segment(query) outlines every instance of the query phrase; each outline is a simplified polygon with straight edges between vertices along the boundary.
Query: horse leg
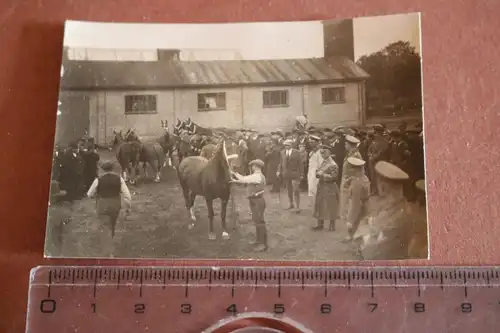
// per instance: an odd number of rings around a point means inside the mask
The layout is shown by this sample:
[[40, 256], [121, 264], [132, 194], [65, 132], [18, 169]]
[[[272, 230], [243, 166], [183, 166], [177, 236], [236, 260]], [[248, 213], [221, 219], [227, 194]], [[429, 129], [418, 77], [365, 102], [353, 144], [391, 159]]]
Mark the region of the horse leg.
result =
[[211, 240], [215, 240], [216, 238], [216, 236], [214, 230], [214, 226], [213, 222], [214, 216], [213, 203], [213, 199], [209, 198], [206, 198], [206, 202], [208, 211], [209, 223], [209, 230], [208, 239]]
[[226, 219], [226, 215], [228, 202], [229, 198], [221, 198], [221, 220], [222, 234], [222, 238], [225, 240], [229, 240], [230, 238], [228, 231], [227, 233]]
[[196, 223], [196, 218], [194, 209], [194, 205], [196, 197], [196, 193], [195, 195], [192, 191], [189, 194], [189, 200], [188, 207], [190, 215], [191, 223], [188, 227], [190, 229], [192, 229], [194, 226], [195, 221]]

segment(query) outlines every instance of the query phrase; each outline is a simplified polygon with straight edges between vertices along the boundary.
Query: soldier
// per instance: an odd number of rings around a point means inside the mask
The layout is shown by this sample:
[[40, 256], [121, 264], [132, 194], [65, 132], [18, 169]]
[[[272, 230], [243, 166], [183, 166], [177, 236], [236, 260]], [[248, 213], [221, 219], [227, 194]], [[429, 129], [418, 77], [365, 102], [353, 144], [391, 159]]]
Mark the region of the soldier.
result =
[[309, 153], [308, 176], [307, 174], [308, 180], [308, 195], [315, 198], [319, 179], [316, 176], [316, 172], [323, 160], [321, 155], [320, 146], [320, 137], [313, 135], [309, 135], [309, 143], [311, 147], [311, 152]]
[[347, 205], [349, 193], [349, 189], [347, 185], [347, 179], [351, 177], [353, 172], [355, 172], [350, 164], [347, 159], [350, 157], [355, 157], [359, 159], [363, 159], [358, 149], [358, 146], [360, 142], [358, 139], [350, 135], [345, 136], [346, 142], [346, 154], [345, 158], [342, 162], [343, 164], [340, 184], [340, 193], [339, 212], [340, 218], [345, 222], [347, 218]]
[[376, 176], [375, 166], [377, 162], [388, 159], [389, 145], [388, 140], [384, 137], [384, 133], [385, 129], [382, 125], [375, 125], [374, 128], [375, 133], [374, 133], [372, 141], [368, 149], [368, 162], [369, 176], [371, 183], [371, 190], [372, 194], [377, 195], [378, 193], [378, 189], [377, 182], [378, 178]]
[[367, 230], [361, 231], [355, 238], [362, 237], [362, 243], [359, 250], [362, 257], [366, 260], [391, 260], [406, 259], [408, 256], [408, 248], [410, 237], [409, 232], [412, 226], [412, 219], [408, 205], [403, 196], [403, 184], [409, 177], [405, 172], [389, 162], [381, 161], [375, 165], [375, 170], [377, 174], [377, 185], [379, 189], [379, 197], [372, 197], [373, 201], [369, 204], [374, 208], [369, 208], [369, 224]]
[[253, 245], [257, 245], [254, 250], [260, 252], [266, 251], [268, 249], [267, 230], [264, 215], [266, 204], [264, 196], [266, 181], [265, 177], [262, 172], [265, 163], [260, 159], [250, 161], [249, 165], [252, 171], [252, 175], [244, 176], [236, 172], [232, 172], [232, 174], [237, 180], [232, 181], [235, 183], [245, 184], [247, 189], [247, 197], [249, 201], [252, 217], [254, 223], [256, 228], [256, 240]]
[[425, 180], [421, 179], [416, 182], [414, 186], [418, 189], [417, 202], [414, 207], [415, 222], [413, 226], [412, 234], [408, 250], [408, 258], [420, 258], [424, 259], [428, 258], [428, 234], [427, 227], [426, 204], [426, 197]]
[[332, 137], [334, 140], [332, 144], [333, 146], [333, 150], [334, 160], [337, 165], [339, 169], [339, 176], [337, 179], [337, 184], [340, 188], [341, 184], [341, 177], [343, 170], [343, 165], [345, 160], [346, 152], [346, 139], [342, 131], [338, 129], [331, 133]]
[[348, 190], [347, 207], [347, 227], [348, 235], [345, 240], [348, 241], [352, 241], [361, 221], [367, 212], [367, 204], [370, 194], [370, 183], [365, 173], [364, 168], [366, 163], [364, 160], [354, 157], [350, 157], [346, 159], [350, 166], [351, 172], [351, 176], [346, 181], [346, 186]]
[[[101, 237], [101, 246], [106, 247], [105, 256], [114, 256], [112, 243], [115, 233], [116, 223], [122, 207], [121, 202], [122, 197], [127, 206], [127, 210], [130, 210], [131, 198], [129, 190], [122, 177], [113, 172], [114, 166], [113, 162], [108, 161], [103, 163], [101, 167], [104, 173], [100, 177], [95, 179], [87, 193], [88, 198], [97, 198], [97, 213], [101, 224], [99, 229]], [[108, 231], [110, 231], [111, 239], [109, 237]]]
[[322, 163], [316, 171], [316, 176], [319, 180], [315, 200], [313, 216], [317, 219], [317, 225], [311, 229], [316, 231], [324, 229], [324, 220], [330, 220], [329, 228], [330, 232], [335, 230], [335, 222], [338, 217], [338, 211], [339, 189], [336, 182], [338, 175], [338, 167], [332, 157], [333, 147], [329, 145], [321, 145], [321, 149]]

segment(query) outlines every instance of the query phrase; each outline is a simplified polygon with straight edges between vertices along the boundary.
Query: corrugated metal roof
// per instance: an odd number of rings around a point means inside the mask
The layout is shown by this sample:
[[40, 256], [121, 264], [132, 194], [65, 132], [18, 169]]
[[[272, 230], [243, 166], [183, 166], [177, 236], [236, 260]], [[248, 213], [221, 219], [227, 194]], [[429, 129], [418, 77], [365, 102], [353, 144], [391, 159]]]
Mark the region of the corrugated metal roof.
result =
[[177, 88], [199, 86], [240, 85], [258, 85], [314, 83], [366, 79], [369, 75], [351, 60], [341, 57], [330, 58], [263, 60], [191, 61], [126, 62], [66, 61], [64, 65], [64, 74], [61, 81], [61, 90], [98, 89], [118, 89]]

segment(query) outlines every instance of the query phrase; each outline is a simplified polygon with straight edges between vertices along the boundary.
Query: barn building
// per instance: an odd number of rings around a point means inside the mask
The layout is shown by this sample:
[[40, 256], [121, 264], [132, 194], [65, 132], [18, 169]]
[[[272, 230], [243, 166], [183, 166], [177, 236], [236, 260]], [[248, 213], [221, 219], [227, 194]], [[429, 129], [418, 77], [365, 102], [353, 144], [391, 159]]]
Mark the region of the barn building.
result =
[[[153, 61], [100, 61], [70, 60], [67, 56], [63, 57], [63, 70], [60, 89], [60, 114], [57, 121], [56, 143], [63, 144], [82, 136], [86, 130], [101, 145], [110, 144], [114, 129], [134, 128], [143, 139], [158, 137], [162, 132], [159, 121], [168, 120], [171, 126], [178, 119], [190, 118], [201, 126], [212, 127], [249, 128], [265, 132], [281, 128], [287, 129], [292, 127], [297, 116], [306, 114], [310, 125], [326, 127], [344, 124], [362, 124], [365, 117], [365, 82], [369, 75], [354, 63], [352, 51], [352, 21], [335, 21], [325, 33], [325, 57], [309, 59], [249, 60], [193, 60], [183, 61], [179, 56], [180, 50], [157, 50], [157, 59]], [[342, 47], [332, 49], [332, 44], [342, 41]]]

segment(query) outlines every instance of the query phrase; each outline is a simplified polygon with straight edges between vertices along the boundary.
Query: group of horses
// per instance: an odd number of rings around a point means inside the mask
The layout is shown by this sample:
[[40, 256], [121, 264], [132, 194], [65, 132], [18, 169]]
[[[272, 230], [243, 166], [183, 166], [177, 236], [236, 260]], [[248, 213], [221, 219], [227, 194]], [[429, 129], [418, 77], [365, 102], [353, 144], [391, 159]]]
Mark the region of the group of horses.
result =
[[[217, 132], [200, 127], [189, 120], [183, 122], [179, 120], [172, 133], [168, 130], [168, 121], [161, 121], [161, 125], [164, 130], [163, 135], [157, 140], [153, 142], [142, 142], [133, 129], [129, 129], [124, 133], [120, 131], [114, 131], [112, 146], [115, 150], [116, 157], [121, 167], [123, 178], [131, 184], [135, 184], [139, 171], [139, 164], [143, 164], [144, 174], [147, 178], [147, 164], [151, 166], [155, 174], [154, 182], [160, 182], [161, 169], [169, 164], [176, 169], [179, 182], [181, 186], [185, 202], [191, 221], [189, 229], [193, 228], [196, 221], [194, 206], [195, 200], [198, 195], [204, 197], [208, 208], [209, 226], [209, 240], [217, 239], [213, 222], [214, 216], [213, 201], [221, 198], [222, 239], [230, 239], [226, 223], [226, 216], [227, 206], [230, 198], [231, 174], [231, 168], [230, 163], [239, 157], [231, 149], [232, 154], [228, 156], [228, 146], [234, 149], [235, 145], [233, 138], [221, 131]], [[211, 137], [214, 143], [205, 144], [197, 155], [194, 148], [189, 140], [184, 140], [182, 136], [183, 132], [189, 137], [197, 134]]]

